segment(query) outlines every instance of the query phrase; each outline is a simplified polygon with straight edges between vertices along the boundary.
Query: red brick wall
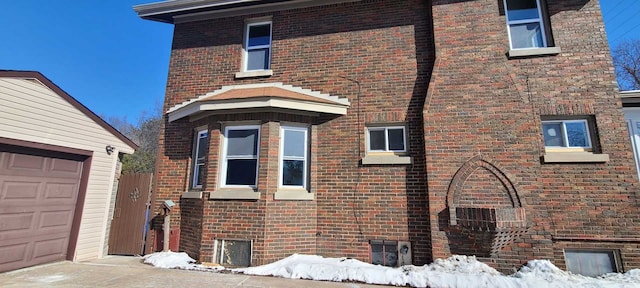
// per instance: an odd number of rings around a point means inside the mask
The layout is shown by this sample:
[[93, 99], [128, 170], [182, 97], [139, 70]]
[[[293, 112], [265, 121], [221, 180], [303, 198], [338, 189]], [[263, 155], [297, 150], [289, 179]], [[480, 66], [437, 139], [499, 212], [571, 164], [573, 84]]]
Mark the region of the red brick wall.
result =
[[[559, 267], [563, 265], [562, 247], [594, 247], [620, 250], [627, 269], [639, 267], [637, 243], [629, 245], [620, 244], [639, 237], [637, 183], [631, 151], [619, 100], [599, 6], [597, 0], [561, 1], [547, 1], [554, 42], [563, 51], [558, 55], [513, 59], [506, 58], [509, 46], [502, 1], [488, 0], [467, 1], [433, 0], [434, 36], [437, 56], [424, 111], [426, 157], [433, 251], [434, 257], [448, 257], [450, 249], [447, 233], [449, 226], [445, 200], [455, 174], [468, 160], [477, 155], [498, 166], [514, 186], [525, 208], [530, 227], [529, 233], [488, 261], [505, 271], [535, 258], [552, 259]], [[610, 155], [610, 161], [603, 163], [562, 164], [542, 163], [541, 158], [545, 153], [541, 130], [541, 115], [577, 115], [594, 117], [602, 153]], [[488, 189], [488, 194], [481, 193], [492, 180], [487, 179], [488, 174], [472, 174], [469, 183], [471, 197], [464, 196], [461, 205], [487, 207], [500, 191]], [[559, 242], [558, 237], [573, 237], [572, 243]], [[602, 241], [592, 239], [597, 237], [610, 239]]]
[[[347, 256], [369, 261], [368, 240], [409, 240], [413, 242], [414, 263], [422, 264], [431, 261], [430, 252], [422, 122], [422, 110], [433, 59], [431, 32], [426, 1], [366, 1], [361, 2], [180, 24], [176, 23], [165, 105], [165, 109], [224, 86], [263, 82], [280, 82], [350, 99], [351, 105], [346, 116], [303, 117], [274, 114], [248, 114], [215, 117], [211, 116], [190, 124], [184, 119], [166, 125], [167, 132], [162, 136], [157, 191], [159, 199], [170, 198], [178, 200], [188, 181], [188, 167], [194, 127], [209, 124], [210, 140], [204, 200], [202, 206], [187, 204], [180, 209], [202, 209], [202, 234], [200, 243], [195, 235], [182, 234], [181, 245], [192, 253], [202, 261], [212, 261], [213, 239], [254, 239], [254, 265], [273, 261], [295, 253], [316, 253], [328, 256]], [[262, 198], [256, 201], [208, 200], [208, 195], [216, 191], [220, 142], [219, 121], [262, 119], [261, 151], [258, 189]], [[272, 199], [277, 185], [277, 137], [279, 120], [312, 125], [311, 191], [315, 193], [315, 201], [277, 201]], [[363, 166], [359, 163], [365, 152], [364, 136], [365, 123], [403, 122], [408, 125], [409, 149], [414, 165], [383, 165]], [[235, 80], [233, 75], [240, 70], [244, 19], [272, 15], [273, 28], [272, 77]], [[197, 212], [187, 212], [182, 217], [199, 217]], [[182, 223], [190, 223], [191, 219], [183, 219]]]

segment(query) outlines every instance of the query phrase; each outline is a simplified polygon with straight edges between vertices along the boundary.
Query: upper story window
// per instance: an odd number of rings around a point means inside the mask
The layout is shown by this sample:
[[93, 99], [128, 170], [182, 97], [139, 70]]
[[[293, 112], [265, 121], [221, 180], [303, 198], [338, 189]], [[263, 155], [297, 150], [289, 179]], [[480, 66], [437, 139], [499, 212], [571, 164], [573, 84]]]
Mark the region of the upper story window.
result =
[[204, 182], [204, 177], [205, 175], [204, 170], [206, 157], [206, 153], [208, 140], [208, 132], [206, 129], [197, 131], [193, 147], [193, 164], [192, 171], [191, 188], [201, 188]]
[[280, 187], [302, 188], [306, 188], [308, 173], [308, 128], [296, 127], [282, 126], [280, 136]]
[[548, 148], [570, 149], [572, 148], [584, 151], [591, 151], [592, 146], [589, 126], [587, 120], [581, 119], [575, 120], [560, 120], [544, 121], [542, 122], [545, 147]]
[[244, 70], [249, 71], [266, 70], [270, 69], [271, 43], [271, 22], [259, 22], [255, 23], [249, 23], [246, 28], [245, 45]]
[[225, 135], [222, 170], [223, 186], [234, 187], [250, 187], [255, 188], [257, 185], [258, 161], [259, 141], [259, 135], [260, 127], [256, 125], [254, 126], [230, 126], [225, 128]]
[[540, 48], [547, 47], [547, 37], [543, 19], [542, 8], [541, 10], [540, 0], [504, 0], [507, 23], [511, 49], [521, 49]]
[[406, 142], [405, 127], [401, 126], [391, 126], [387, 127], [367, 127], [367, 152], [406, 152]]

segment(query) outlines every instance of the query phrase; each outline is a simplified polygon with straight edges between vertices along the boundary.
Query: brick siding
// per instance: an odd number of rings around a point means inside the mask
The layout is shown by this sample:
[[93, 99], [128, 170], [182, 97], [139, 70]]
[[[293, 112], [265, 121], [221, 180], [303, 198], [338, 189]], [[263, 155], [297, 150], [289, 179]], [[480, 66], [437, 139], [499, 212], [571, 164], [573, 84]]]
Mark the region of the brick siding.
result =
[[[188, 119], [163, 123], [156, 181], [156, 210], [161, 200], [171, 199], [179, 203], [172, 225], [181, 228], [180, 248], [201, 261], [212, 262], [214, 239], [244, 239], [253, 240], [253, 265], [265, 264], [295, 253], [310, 253], [333, 257], [352, 257], [369, 262], [369, 240], [412, 241], [413, 263], [419, 265], [451, 255], [451, 246], [468, 240], [469, 235], [452, 228], [450, 207], [502, 210], [524, 207], [527, 233], [498, 231], [499, 237], [515, 241], [482, 260], [506, 272], [534, 258], [551, 259], [562, 268], [564, 247], [588, 247], [620, 249], [625, 268], [639, 268], [638, 243], [607, 241], [594, 242], [585, 236], [626, 239], [640, 238], [637, 199], [638, 181], [619, 100], [597, 0], [551, 1], [548, 8], [554, 43], [563, 50], [559, 55], [513, 59], [506, 58], [509, 46], [502, 1], [490, 0], [463, 1], [457, 0], [408, 1], [390, 0], [358, 2], [176, 24], [166, 94], [165, 109], [228, 85], [278, 82], [347, 98], [351, 103], [346, 116], [304, 116], [270, 112], [207, 116], [190, 123]], [[257, 200], [208, 200], [218, 190], [222, 131], [222, 124], [249, 121], [261, 125], [258, 189], [262, 196]], [[600, 151], [611, 156], [607, 163], [542, 164], [544, 149], [541, 134], [541, 117], [550, 115], [592, 116], [595, 120]], [[311, 126], [310, 187], [316, 198], [312, 201], [289, 201], [273, 200], [278, 184], [279, 126], [290, 122]], [[245, 20], [269, 15], [273, 22], [272, 77], [235, 79], [234, 74], [240, 71]], [[365, 125], [377, 123], [405, 123], [408, 135], [408, 151], [413, 161], [411, 165], [361, 165], [365, 153]], [[179, 199], [188, 188], [194, 128], [207, 126], [210, 134], [203, 199]]]

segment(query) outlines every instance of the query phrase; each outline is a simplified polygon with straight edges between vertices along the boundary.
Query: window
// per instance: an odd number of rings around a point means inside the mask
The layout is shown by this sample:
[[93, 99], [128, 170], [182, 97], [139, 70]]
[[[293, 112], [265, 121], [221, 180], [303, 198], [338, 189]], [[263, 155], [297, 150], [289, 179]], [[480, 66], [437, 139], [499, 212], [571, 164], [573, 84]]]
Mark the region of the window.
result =
[[191, 180], [192, 184], [191, 188], [201, 188], [203, 184], [205, 175], [204, 171], [206, 156], [208, 137], [208, 130], [201, 130], [196, 133], [193, 149], [193, 161], [192, 178]]
[[583, 119], [578, 120], [561, 120], [543, 121], [542, 123], [545, 148], [577, 148], [583, 151], [590, 151], [592, 147], [590, 133], [587, 120]]
[[270, 69], [271, 39], [271, 22], [260, 22], [256, 23], [251, 23], [247, 25], [246, 32], [244, 66], [245, 71], [266, 70]]
[[231, 267], [249, 267], [251, 263], [252, 249], [252, 241], [248, 240], [215, 240], [214, 247], [214, 254], [215, 260], [219, 264]]
[[398, 267], [398, 243], [395, 241], [389, 241], [373, 240], [370, 241], [371, 255], [371, 260], [372, 264], [385, 266], [392, 267]]
[[405, 127], [399, 126], [392, 127], [367, 127], [367, 148], [368, 152], [406, 152], [405, 135]]
[[306, 188], [307, 178], [308, 154], [308, 128], [282, 126], [280, 130], [280, 186], [283, 187], [293, 187]]
[[547, 39], [545, 34], [545, 30], [542, 11], [541, 9], [540, 0], [504, 0], [505, 10], [511, 49], [517, 49], [538, 48], [547, 47]]
[[586, 276], [594, 277], [609, 273], [613, 273], [618, 272], [619, 257], [615, 250], [603, 250], [599, 251], [589, 250], [565, 250], [565, 257], [567, 270], [575, 274], [580, 274]]
[[255, 188], [257, 183], [259, 140], [259, 126], [231, 126], [225, 128], [225, 139], [223, 155], [224, 156], [222, 173], [225, 186], [250, 187]]

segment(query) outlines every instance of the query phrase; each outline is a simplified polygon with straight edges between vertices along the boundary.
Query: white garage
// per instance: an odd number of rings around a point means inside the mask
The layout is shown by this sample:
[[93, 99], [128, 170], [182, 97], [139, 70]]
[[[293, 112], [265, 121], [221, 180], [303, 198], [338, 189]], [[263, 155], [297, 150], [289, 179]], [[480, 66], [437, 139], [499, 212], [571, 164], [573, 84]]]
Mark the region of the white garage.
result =
[[121, 153], [132, 153], [137, 146], [37, 71], [0, 71], [0, 272], [61, 260], [81, 261], [99, 258], [105, 255], [107, 242], [110, 212]]

